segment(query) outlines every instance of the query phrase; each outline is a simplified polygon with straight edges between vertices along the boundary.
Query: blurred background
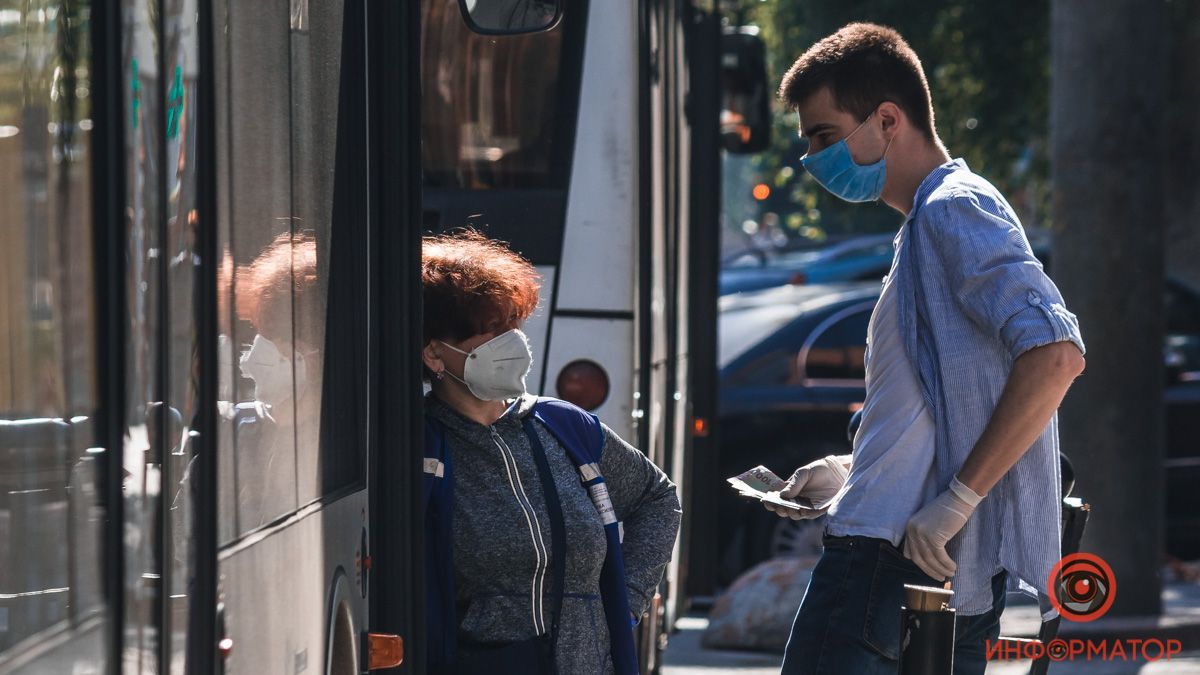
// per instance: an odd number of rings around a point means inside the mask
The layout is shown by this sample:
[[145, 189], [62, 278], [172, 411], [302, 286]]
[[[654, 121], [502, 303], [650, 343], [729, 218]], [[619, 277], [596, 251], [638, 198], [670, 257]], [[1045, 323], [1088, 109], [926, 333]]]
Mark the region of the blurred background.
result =
[[[728, 34], [753, 35], [761, 42], [771, 89], [805, 48], [851, 21], [871, 21], [897, 28], [921, 58], [932, 93], [937, 131], [952, 155], [998, 186], [1016, 210], [1039, 258], [1077, 316], [1088, 348], [1086, 371], [1071, 390], [1060, 413], [1060, 439], [1076, 482], [1071, 493], [1091, 509], [1080, 550], [1098, 553], [1111, 564], [1121, 589], [1110, 614], [1146, 618], [1147, 629], [1162, 628], [1162, 616], [1195, 623], [1196, 584], [1200, 577], [1200, 389], [1200, 177], [1200, 132], [1192, 120], [1200, 95], [1200, 1], [1129, 2], [922, 0], [764, 0], [722, 3]], [[826, 454], [851, 452], [846, 425], [865, 395], [862, 360], [867, 322], [892, 258], [892, 240], [904, 218], [883, 203], [849, 204], [834, 198], [807, 175], [798, 160], [807, 150], [797, 131], [797, 117], [771, 99], [769, 139], [757, 153], [723, 153], [719, 344], [720, 389], [719, 452], [723, 476], [763, 463], [785, 479], [794, 468]], [[822, 521], [785, 521], [731, 495], [722, 495], [713, 618], [705, 635], [707, 645], [780, 648], [787, 632], [755, 636], [750, 614], [783, 603], [774, 624], [789, 623], [804, 586], [770, 584], [768, 577], [801, 578], [819, 556]], [[1037, 621], [1014, 593], [1005, 633], [1036, 631]]]

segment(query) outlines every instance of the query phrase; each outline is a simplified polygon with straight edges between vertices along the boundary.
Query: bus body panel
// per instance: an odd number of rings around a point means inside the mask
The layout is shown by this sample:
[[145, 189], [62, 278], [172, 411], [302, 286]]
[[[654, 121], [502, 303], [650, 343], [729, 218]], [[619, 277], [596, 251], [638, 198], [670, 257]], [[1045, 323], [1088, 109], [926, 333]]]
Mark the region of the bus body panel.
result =
[[[367, 502], [367, 491], [359, 491], [327, 504], [316, 503], [291, 516], [281, 524], [252, 534], [220, 552], [220, 600], [224, 603], [226, 635], [233, 639], [233, 649], [226, 661], [227, 673], [324, 673], [328, 654], [335, 648], [327, 642], [338, 607], [331, 605], [339, 595], [358, 624], [353, 634], [357, 639], [366, 611], [361, 564], [361, 545]], [[336, 593], [339, 577], [348, 580], [350, 593]], [[340, 664], [328, 672], [345, 672], [344, 664]]]
[[567, 207], [561, 273], [555, 310], [575, 310], [633, 312], [635, 278], [629, 272], [636, 259], [636, 235], [638, 221], [637, 118], [637, 3], [591, 3], [582, 75], [578, 123]]
[[528, 337], [533, 357], [531, 370], [526, 380], [527, 388], [531, 391], [553, 395], [553, 391], [546, 388], [553, 385], [552, 372], [547, 365], [549, 331], [553, 301], [553, 290], [555, 286], [557, 267], [548, 265], [535, 265], [542, 280], [542, 284], [538, 307], [525, 323], [522, 329]]
[[[553, 333], [554, 347], [545, 365], [549, 372], [556, 373], [573, 360], [586, 359], [602, 364], [620, 363], [619, 359], [628, 357], [629, 347], [633, 339], [633, 322], [622, 320], [567, 317], [557, 317], [554, 321]], [[631, 370], [627, 368], [612, 368], [606, 366], [610, 385], [610, 395], [595, 412], [606, 425], [628, 442], [634, 443], [632, 424], [632, 394], [634, 383]]]

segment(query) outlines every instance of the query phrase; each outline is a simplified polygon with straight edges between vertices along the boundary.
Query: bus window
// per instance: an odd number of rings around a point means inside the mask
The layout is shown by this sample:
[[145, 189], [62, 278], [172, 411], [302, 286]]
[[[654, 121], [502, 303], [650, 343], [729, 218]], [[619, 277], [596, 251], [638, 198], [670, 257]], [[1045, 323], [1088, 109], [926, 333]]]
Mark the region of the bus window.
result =
[[567, 106], [564, 97], [572, 94], [559, 76], [563, 44], [561, 24], [546, 32], [513, 36], [478, 35], [465, 23], [457, 0], [422, 0], [422, 137], [424, 177], [427, 187], [473, 189], [522, 188], [564, 188], [568, 169], [570, 124], [556, 118], [556, 111]]
[[[292, 201], [295, 226], [314, 237], [315, 259], [294, 254], [294, 266], [307, 265], [305, 273], [313, 275], [311, 297], [294, 303], [295, 345], [303, 352], [312, 394], [312, 418], [320, 427], [297, 432], [299, 501], [304, 504], [362, 482], [366, 448], [367, 288], [368, 253], [366, 161], [368, 154], [365, 121], [366, 83], [362, 56], [353, 37], [361, 28], [344, 22], [341, 3], [310, 4], [302, 31], [294, 26], [291, 33]], [[296, 293], [300, 293], [302, 277], [296, 273]]]
[[296, 510], [296, 394], [307, 400], [309, 388], [303, 380], [297, 393], [294, 380], [292, 255], [291, 132], [289, 81], [279, 74], [288, 72], [289, 23], [268, 12], [258, 12], [245, 3], [230, 2], [225, 10], [227, 24], [215, 49], [227, 61], [218, 68], [229, 76], [217, 79], [218, 141], [219, 248], [228, 251], [233, 269], [228, 300], [231, 315], [218, 342], [223, 354], [218, 358], [232, 370], [226, 389], [230, 399], [223, 424], [229, 425], [228, 444], [219, 450], [219, 462], [231, 465], [233, 484], [228, 488], [234, 512], [221, 512], [220, 532], [237, 537]]
[[220, 477], [234, 486], [222, 489], [219, 532], [223, 542], [251, 531], [320, 498], [362, 481], [365, 463], [367, 315], [361, 299], [367, 298], [367, 222], [365, 110], [365, 68], [353, 58], [344, 63], [342, 8], [339, 4], [302, 4], [289, 22], [238, 3], [229, 3], [229, 30], [218, 45], [219, 70], [231, 74], [218, 82], [218, 145], [228, 155], [218, 161], [219, 245], [226, 257], [219, 274], [220, 388], [225, 414], [221, 457], [233, 470], [223, 469]]
[[162, 434], [179, 436], [181, 417], [169, 405], [164, 407], [160, 365], [163, 355], [161, 336], [161, 265], [165, 249], [161, 238], [162, 206], [162, 155], [164, 148], [163, 102], [158, 95], [161, 77], [158, 61], [155, 15], [146, 2], [123, 0], [122, 54], [128, 55], [122, 66], [127, 79], [124, 91], [126, 222], [125, 290], [128, 306], [125, 385], [126, 389], [123, 460], [124, 482], [125, 575], [125, 633], [128, 637], [129, 673], [157, 672], [162, 558], [159, 541], [162, 476]]
[[196, 503], [201, 497], [197, 483], [198, 431], [193, 430], [199, 410], [198, 378], [200, 374], [197, 305], [201, 269], [198, 242], [200, 223], [198, 199], [197, 151], [198, 139], [198, 31], [196, 11], [182, 2], [163, 3], [163, 23], [167, 43], [177, 47], [166, 52], [165, 72], [167, 77], [162, 126], [167, 172], [165, 207], [165, 254], [162, 262], [166, 267], [166, 360], [165, 455], [162, 460], [163, 494], [169, 518], [165, 526], [162, 587], [167, 599], [170, 614], [162, 633], [169, 644], [168, 673], [182, 673], [189, 649], [194, 653], [205, 646], [189, 642], [191, 624], [210, 610], [206, 601], [195, 598], [196, 550], [197, 520], [211, 516], [197, 512]]
[[0, 406], [0, 668], [33, 647], [61, 637], [74, 628], [72, 651], [55, 661], [39, 660], [30, 668], [39, 672], [101, 672], [106, 662], [106, 610], [102, 590], [103, 526], [101, 461], [93, 424], [97, 408], [96, 314], [93, 298], [90, 86], [87, 8], [73, 2], [35, 11], [0, 8], [0, 182], [5, 188], [0, 204]]

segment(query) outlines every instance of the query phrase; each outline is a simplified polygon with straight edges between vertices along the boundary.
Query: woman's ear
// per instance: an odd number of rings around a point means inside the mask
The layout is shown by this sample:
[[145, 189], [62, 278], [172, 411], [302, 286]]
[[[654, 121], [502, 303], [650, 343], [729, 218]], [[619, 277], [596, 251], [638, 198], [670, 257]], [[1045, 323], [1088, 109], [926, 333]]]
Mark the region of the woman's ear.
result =
[[435, 345], [435, 341], [431, 340], [423, 348], [421, 354], [424, 365], [432, 372], [438, 373], [446, 368], [442, 360], [439, 349]]

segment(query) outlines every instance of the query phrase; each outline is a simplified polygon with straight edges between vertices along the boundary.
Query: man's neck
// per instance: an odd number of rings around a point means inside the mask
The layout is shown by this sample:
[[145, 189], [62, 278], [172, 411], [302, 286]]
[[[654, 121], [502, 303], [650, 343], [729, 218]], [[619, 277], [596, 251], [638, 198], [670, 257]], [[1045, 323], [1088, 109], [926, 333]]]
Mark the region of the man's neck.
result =
[[921, 139], [916, 146], [904, 152], [905, 156], [912, 157], [912, 161], [901, 163], [887, 163], [888, 176], [882, 196], [883, 201], [906, 216], [911, 212], [916, 193], [922, 182], [938, 167], [950, 160], [950, 156], [940, 142], [931, 143]]

